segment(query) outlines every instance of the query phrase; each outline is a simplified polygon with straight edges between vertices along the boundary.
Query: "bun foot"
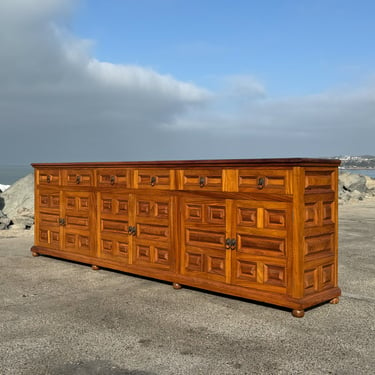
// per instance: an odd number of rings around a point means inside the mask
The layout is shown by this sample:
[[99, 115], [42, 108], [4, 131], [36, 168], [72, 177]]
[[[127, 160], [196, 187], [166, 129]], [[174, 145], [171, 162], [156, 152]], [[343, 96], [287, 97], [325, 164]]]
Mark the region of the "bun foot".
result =
[[34, 257], [38, 257], [39, 255], [40, 254], [34, 251], [32, 251], [32, 256]]
[[339, 297], [336, 297], [334, 298], [329, 301], [331, 305], [332, 304], [338, 304], [339, 302]]
[[173, 283], [173, 288], [177, 290], [182, 288], [181, 284], [177, 283]]
[[295, 309], [293, 310], [292, 311], [292, 315], [297, 318], [301, 318], [304, 317], [304, 310]]
[[96, 265], [92, 265], [92, 268], [91, 266], [92, 270], [96, 270], [94, 271], [100, 270], [100, 267]]

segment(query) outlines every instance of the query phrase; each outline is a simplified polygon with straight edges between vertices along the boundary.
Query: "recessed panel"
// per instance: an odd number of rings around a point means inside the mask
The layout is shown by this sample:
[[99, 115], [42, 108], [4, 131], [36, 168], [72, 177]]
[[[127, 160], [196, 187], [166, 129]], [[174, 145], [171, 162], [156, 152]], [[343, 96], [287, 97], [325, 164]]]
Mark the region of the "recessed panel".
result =
[[264, 283], [267, 284], [284, 287], [286, 286], [286, 276], [285, 267], [283, 266], [267, 264], [264, 264]]
[[264, 226], [265, 228], [276, 229], [286, 229], [286, 226], [287, 214], [285, 210], [267, 209], [264, 209]]
[[305, 191], [309, 192], [333, 191], [332, 187], [333, 185], [333, 170], [316, 170], [312, 171], [305, 171]]
[[316, 236], [306, 237], [305, 240], [305, 256], [323, 255], [330, 256], [333, 252], [333, 233], [328, 233], [330, 234], [325, 234]]
[[258, 255], [273, 256], [285, 256], [285, 239], [283, 238], [265, 237], [252, 235], [242, 234], [238, 234], [238, 247], [237, 251], [243, 253]]
[[225, 206], [224, 206], [207, 205], [207, 223], [212, 224], [216, 224], [225, 225], [226, 216], [225, 215]]
[[185, 257], [185, 264], [186, 264], [185, 268], [190, 271], [204, 272], [203, 271], [204, 263], [203, 259], [203, 255], [199, 253], [186, 252]]
[[323, 208], [322, 206], [323, 211], [322, 216], [323, 221], [323, 225], [328, 225], [333, 223], [334, 221], [333, 217], [334, 211], [334, 203], [330, 201], [326, 201], [324, 202], [323, 203]]
[[139, 224], [138, 227], [138, 235], [137, 233], [138, 238], [149, 239], [157, 239], [167, 241], [169, 236], [169, 230], [168, 226], [157, 225], [149, 224]]
[[113, 220], [106, 219], [102, 219], [101, 222], [101, 229], [102, 231], [111, 232], [121, 233], [123, 234], [128, 232], [128, 223], [127, 221]]
[[249, 261], [237, 259], [236, 262], [236, 267], [235, 272], [236, 270], [235, 278], [241, 280], [253, 282], [257, 282], [257, 264], [258, 263]]
[[170, 264], [169, 263], [169, 253], [168, 249], [161, 248], [159, 247], [155, 247], [155, 263], [166, 265]]
[[237, 225], [239, 225], [249, 227], [256, 227], [257, 225], [257, 209], [255, 208], [250, 208], [238, 207], [237, 210]]
[[87, 217], [75, 216], [70, 216], [70, 215], [66, 217], [66, 225], [68, 225], [78, 227], [81, 229], [87, 229], [89, 225], [89, 220]]
[[225, 233], [218, 232], [206, 230], [201, 230], [189, 228], [186, 231], [186, 237], [188, 245], [194, 245], [203, 247], [206, 246], [223, 249], [224, 251], [225, 237]]
[[185, 207], [185, 220], [188, 222], [202, 223], [203, 221], [203, 205], [195, 204], [186, 204]]

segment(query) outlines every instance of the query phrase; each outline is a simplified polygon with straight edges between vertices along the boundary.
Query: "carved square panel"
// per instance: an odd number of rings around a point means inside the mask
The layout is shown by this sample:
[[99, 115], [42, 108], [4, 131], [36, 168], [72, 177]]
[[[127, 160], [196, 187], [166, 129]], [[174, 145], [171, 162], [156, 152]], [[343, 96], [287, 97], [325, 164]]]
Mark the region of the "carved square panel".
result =
[[53, 195], [52, 197], [51, 195], [51, 200], [50, 207], [53, 208], [58, 209], [60, 206], [60, 197], [57, 195]]
[[287, 214], [285, 210], [265, 209], [264, 212], [264, 226], [265, 228], [276, 229], [286, 229], [286, 220]]
[[203, 221], [203, 205], [195, 204], [186, 204], [185, 209], [185, 220], [191, 222], [197, 222], [202, 223]]
[[50, 199], [49, 195], [40, 195], [40, 207], [47, 208], [49, 207]]
[[53, 231], [50, 232], [51, 244], [59, 244], [60, 235], [59, 232]]
[[137, 210], [137, 215], [140, 216], [149, 217], [151, 214], [151, 203], [148, 201], [138, 201]]
[[66, 204], [67, 208], [71, 209], [75, 209], [76, 205], [76, 198], [74, 197], [67, 197], [66, 202]]
[[102, 240], [102, 250], [105, 252], [112, 253], [113, 249], [113, 241], [109, 240]]
[[318, 270], [319, 269], [315, 268], [314, 269], [310, 269], [305, 271], [304, 274], [304, 284], [305, 294], [308, 294], [313, 293], [318, 290]]
[[286, 276], [285, 267], [283, 266], [276, 265], [264, 264], [264, 283], [267, 284], [284, 287], [286, 286]]
[[185, 263], [186, 261], [185, 267], [187, 270], [192, 271], [203, 272], [203, 268], [204, 264], [203, 259], [203, 255], [198, 253], [196, 253], [186, 252], [185, 257]]
[[80, 197], [78, 200], [78, 209], [82, 211], [87, 211], [89, 207], [89, 199], [86, 197]]
[[257, 225], [257, 209], [255, 208], [250, 208], [238, 207], [237, 210], [237, 224], [242, 226], [251, 227], [256, 227]]
[[75, 247], [76, 241], [76, 236], [75, 234], [67, 233], [65, 236], [65, 243], [67, 247]]
[[218, 224], [225, 225], [226, 221], [225, 208], [225, 206], [224, 206], [207, 205], [207, 223], [212, 224]]
[[137, 250], [136, 255], [138, 260], [141, 260], [149, 262], [151, 261], [150, 254], [151, 254], [150, 249], [150, 247], [145, 245], [137, 245]]
[[219, 257], [215, 256], [207, 255], [207, 272], [210, 273], [225, 276], [225, 258], [223, 257]]
[[112, 213], [112, 199], [102, 199], [101, 202], [102, 212], [105, 213]]
[[169, 204], [166, 202], [156, 202], [155, 205], [155, 216], [159, 218], [167, 219], [169, 216]]
[[334, 202], [329, 201], [325, 201], [324, 203], [323, 201], [323, 225], [326, 225], [331, 224], [335, 221], [333, 219], [334, 207]]
[[169, 264], [169, 253], [168, 249], [161, 248], [157, 247], [155, 247], [155, 263], [162, 264]]
[[332, 287], [334, 283], [334, 264], [329, 264], [327, 265], [323, 265], [321, 268], [321, 287], [323, 288], [328, 287]]
[[119, 252], [122, 255], [128, 255], [128, 244], [124, 242], [118, 242]]
[[255, 262], [248, 261], [237, 259], [236, 262], [236, 274], [235, 276], [237, 279], [244, 280], [252, 282], [256, 282], [257, 280], [257, 263]]
[[318, 204], [317, 202], [313, 202], [311, 203], [306, 203], [305, 206], [305, 225], [306, 227], [310, 227], [319, 225]]
[[78, 238], [78, 246], [81, 250], [83, 248], [85, 249], [89, 249], [89, 238], [87, 236], [79, 235]]
[[48, 243], [49, 241], [48, 234], [48, 230], [44, 229], [40, 229], [39, 232], [39, 240], [40, 242], [44, 242]]
[[118, 209], [117, 214], [124, 215], [128, 215], [128, 201], [126, 200], [118, 199], [117, 201], [117, 205]]

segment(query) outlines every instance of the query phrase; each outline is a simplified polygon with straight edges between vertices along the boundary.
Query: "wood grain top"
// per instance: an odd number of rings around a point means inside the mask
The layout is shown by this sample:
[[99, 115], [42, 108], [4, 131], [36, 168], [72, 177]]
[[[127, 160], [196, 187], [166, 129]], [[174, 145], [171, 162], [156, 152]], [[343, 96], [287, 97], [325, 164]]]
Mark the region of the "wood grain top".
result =
[[335, 159], [307, 158], [269, 158], [267, 159], [235, 159], [201, 160], [174, 160], [152, 161], [136, 161], [96, 162], [78, 162], [56, 163], [31, 163], [32, 167], [36, 168], [51, 167], [77, 168], [120, 167], [151, 168], [159, 167], [172, 168], [199, 168], [214, 167], [218, 168], [223, 167], [227, 168], [250, 167], [291, 167], [295, 166], [310, 167], [339, 166], [342, 161]]

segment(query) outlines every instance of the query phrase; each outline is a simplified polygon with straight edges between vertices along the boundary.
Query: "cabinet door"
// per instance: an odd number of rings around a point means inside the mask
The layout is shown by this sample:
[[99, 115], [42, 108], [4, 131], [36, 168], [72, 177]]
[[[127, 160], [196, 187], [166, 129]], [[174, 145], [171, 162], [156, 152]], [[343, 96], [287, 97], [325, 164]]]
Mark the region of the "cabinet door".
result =
[[145, 194], [134, 194], [134, 209], [133, 230], [132, 257], [134, 265], [156, 268], [162, 270], [174, 270], [174, 263], [173, 229], [175, 225], [174, 221], [175, 215], [173, 212], [175, 208], [174, 200], [169, 193], [155, 195]]
[[83, 255], [95, 255], [95, 237], [94, 233], [95, 213], [94, 194], [89, 192], [80, 192], [72, 191], [63, 193], [62, 216], [64, 220], [62, 227], [62, 241], [61, 245], [63, 250]]
[[278, 292], [285, 292], [287, 285], [287, 255], [290, 246], [287, 234], [287, 228], [291, 228], [291, 210], [288, 203], [278, 202], [256, 202], [242, 201], [238, 200], [233, 202], [232, 220], [232, 237], [236, 239], [236, 245], [232, 252], [232, 265], [231, 280], [232, 284], [261, 289], [274, 290]]
[[129, 217], [130, 195], [126, 193], [122, 194], [116, 193], [98, 193], [99, 230], [99, 251], [98, 256], [105, 259], [127, 264], [129, 261]]
[[227, 223], [228, 215], [228, 206], [229, 202], [225, 200], [216, 200], [201, 198], [181, 198], [180, 204], [181, 210], [181, 229], [182, 247], [181, 274], [206, 279], [227, 282], [230, 269], [230, 252], [226, 248], [226, 240], [228, 237]]
[[35, 209], [35, 226], [36, 224], [35, 237], [36, 245], [39, 246], [54, 249], [59, 249], [60, 245], [60, 226], [59, 224], [61, 205], [60, 206], [61, 198], [59, 190], [49, 189], [41, 189], [36, 192]]

